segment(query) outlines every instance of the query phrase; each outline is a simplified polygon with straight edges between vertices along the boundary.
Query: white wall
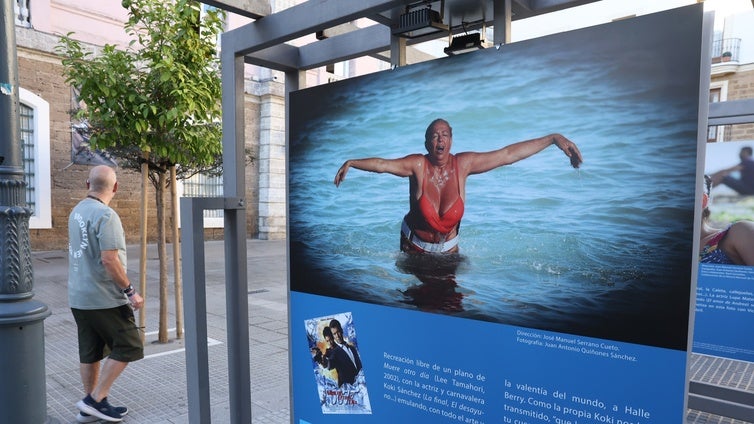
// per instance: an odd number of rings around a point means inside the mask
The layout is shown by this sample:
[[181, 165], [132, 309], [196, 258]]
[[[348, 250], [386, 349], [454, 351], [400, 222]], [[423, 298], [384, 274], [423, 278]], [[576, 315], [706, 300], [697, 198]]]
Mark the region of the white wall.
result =
[[740, 38], [741, 40], [739, 55], [739, 63], [754, 63], [754, 10], [729, 16], [725, 19], [723, 37], [726, 38]]

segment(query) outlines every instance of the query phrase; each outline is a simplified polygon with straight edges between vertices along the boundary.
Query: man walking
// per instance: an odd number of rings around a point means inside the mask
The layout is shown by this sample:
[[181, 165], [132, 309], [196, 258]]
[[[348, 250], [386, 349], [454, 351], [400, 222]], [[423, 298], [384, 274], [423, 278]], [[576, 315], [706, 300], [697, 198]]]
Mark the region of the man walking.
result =
[[106, 400], [110, 390], [115, 381], [129, 363], [143, 358], [143, 346], [133, 311], [143, 306], [144, 300], [131, 285], [126, 272], [126, 245], [124, 231], [118, 214], [108, 206], [118, 187], [115, 171], [110, 167], [102, 165], [91, 169], [87, 183], [88, 195], [76, 205], [69, 216], [69, 268], [68, 291], [69, 304], [77, 325], [81, 377], [86, 396], [76, 404], [81, 413], [77, 417], [78, 422], [95, 422], [101, 419], [111, 422], [120, 422], [128, 410], [124, 407], [114, 407]]

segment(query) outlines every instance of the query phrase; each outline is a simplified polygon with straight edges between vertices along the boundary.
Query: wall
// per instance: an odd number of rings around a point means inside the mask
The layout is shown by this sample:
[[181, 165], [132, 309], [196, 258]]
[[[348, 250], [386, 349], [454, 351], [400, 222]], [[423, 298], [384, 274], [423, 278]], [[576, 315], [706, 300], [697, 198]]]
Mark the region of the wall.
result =
[[[31, 246], [35, 250], [54, 250], [67, 248], [67, 224], [68, 214], [75, 204], [86, 195], [86, 180], [90, 167], [82, 165], [71, 165], [71, 130], [70, 125], [71, 87], [64, 81], [62, 63], [52, 51], [59, 37], [29, 29], [16, 27], [20, 86], [43, 98], [50, 104], [50, 165], [52, 180], [51, 206], [52, 229], [30, 229]], [[259, 230], [257, 205], [258, 201], [259, 120], [261, 97], [249, 93], [246, 100], [246, 122], [247, 148], [257, 160], [246, 168], [247, 188], [247, 233], [249, 237], [257, 237]], [[118, 170], [119, 190], [111, 204], [121, 217], [126, 231], [128, 244], [138, 243], [140, 239], [140, 208], [141, 176], [133, 171]], [[148, 241], [155, 242], [157, 236], [154, 191], [150, 184], [148, 188]], [[223, 229], [207, 229], [204, 236], [208, 239], [222, 239]], [[171, 225], [168, 221], [168, 232]]]
[[[738, 72], [727, 76], [728, 86], [728, 100], [749, 99], [754, 99], [754, 62], [747, 65], [739, 67]], [[742, 124], [740, 125], [732, 125], [726, 135], [730, 133], [730, 140], [754, 140], [754, 124]], [[750, 43], [754, 44], [754, 39], [750, 39]]]
[[[62, 76], [62, 66], [56, 56], [47, 52], [19, 46], [18, 51], [19, 81], [21, 86], [50, 102], [50, 165], [52, 180], [51, 200], [52, 229], [30, 229], [31, 247], [36, 250], [46, 250], [63, 249], [67, 247], [67, 225], [68, 215], [73, 206], [86, 195], [87, 190], [85, 182], [91, 167], [71, 164], [71, 131], [70, 127], [71, 89]], [[140, 198], [140, 175], [118, 169], [119, 191], [110, 204], [122, 218], [129, 243], [136, 243], [139, 239]], [[150, 226], [149, 231], [150, 239], [156, 240], [156, 227]], [[150, 190], [150, 210], [154, 211], [153, 190]], [[148, 218], [155, 222], [155, 216], [153, 211]]]
[[[741, 40], [739, 53], [737, 61], [712, 65], [712, 83], [725, 86], [727, 96], [723, 100], [733, 101], [731, 100], [754, 99], [754, 9], [749, 11], [733, 14], [725, 18], [723, 28], [723, 38], [737, 38]], [[754, 124], [729, 125], [725, 129], [725, 141], [733, 141], [754, 140]]]
[[122, 24], [127, 20], [127, 12], [121, 5], [121, 1], [96, 1], [64, 0], [30, 0], [32, 25], [34, 29], [40, 32], [53, 35], [64, 35], [70, 32], [75, 32], [74, 38], [84, 42], [102, 45], [106, 44], [127, 45], [128, 39]]

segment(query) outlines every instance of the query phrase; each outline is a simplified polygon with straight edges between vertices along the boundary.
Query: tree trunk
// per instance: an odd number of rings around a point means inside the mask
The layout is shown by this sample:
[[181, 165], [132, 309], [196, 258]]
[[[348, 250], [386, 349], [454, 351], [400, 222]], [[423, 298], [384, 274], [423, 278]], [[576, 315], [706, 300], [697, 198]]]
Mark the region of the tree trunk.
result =
[[181, 260], [180, 251], [179, 232], [178, 223], [179, 211], [177, 189], [176, 167], [175, 165], [170, 168], [171, 197], [172, 213], [173, 218], [172, 223], [172, 237], [174, 265], [174, 279], [175, 301], [176, 329], [176, 339], [183, 339], [183, 313], [182, 290]]
[[[142, 343], [145, 342], [146, 325], [146, 297], [147, 299], [146, 284], [147, 252], [147, 210], [148, 204], [147, 200], [148, 174], [148, 165], [146, 161], [141, 164], [142, 179], [141, 186], [141, 200], [140, 223], [141, 236], [140, 251], [140, 277], [139, 292], [145, 301], [144, 306], [140, 309], [139, 316], [139, 327], [143, 330], [141, 333]], [[143, 153], [144, 160], [148, 158], [148, 153]]]
[[168, 321], [168, 300], [167, 261], [166, 238], [165, 208], [164, 201], [164, 195], [167, 179], [166, 172], [162, 171], [159, 176], [156, 193], [156, 203], [158, 238], [157, 243], [159, 262], [159, 290], [160, 294], [159, 301], [159, 320], [158, 339], [159, 343], [167, 343], [169, 339], [167, 323]]

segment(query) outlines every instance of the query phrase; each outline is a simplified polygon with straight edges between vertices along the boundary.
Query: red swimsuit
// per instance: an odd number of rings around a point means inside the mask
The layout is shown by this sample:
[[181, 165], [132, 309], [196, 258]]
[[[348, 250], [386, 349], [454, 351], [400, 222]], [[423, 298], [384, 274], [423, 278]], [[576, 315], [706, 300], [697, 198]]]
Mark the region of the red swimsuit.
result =
[[[422, 190], [422, 195], [418, 201], [418, 206], [425, 221], [430, 227], [439, 233], [444, 234], [450, 233], [460, 222], [464, 213], [464, 203], [460, 195], [460, 184], [457, 166], [457, 162], [454, 157], [454, 165], [459, 193], [459, 196], [452, 206], [440, 216], [439, 212], [425, 196], [425, 189], [426, 181], [430, 178], [425, 174]], [[426, 162], [430, 165], [425, 168], [430, 169], [431, 165], [425, 156]]]
[[[458, 243], [458, 236], [446, 241], [446, 236], [458, 227], [464, 212], [464, 203], [460, 195], [460, 178], [458, 173], [457, 164], [454, 157], [454, 168], [456, 175], [459, 196], [452, 206], [442, 214], [436, 209], [425, 195], [424, 185], [429, 178], [428, 174], [432, 163], [425, 157], [427, 164], [422, 189], [422, 194], [404, 219], [401, 227], [402, 239], [410, 243], [410, 250], [415, 250], [421, 252], [436, 252], [440, 253], [452, 250]], [[422, 239], [414, 232], [417, 227], [426, 231], [432, 230], [441, 235], [441, 243], [428, 242]], [[402, 241], [402, 249], [406, 250]]]

